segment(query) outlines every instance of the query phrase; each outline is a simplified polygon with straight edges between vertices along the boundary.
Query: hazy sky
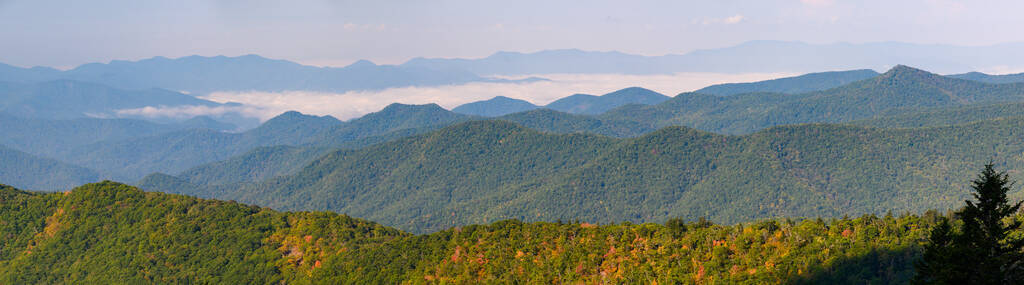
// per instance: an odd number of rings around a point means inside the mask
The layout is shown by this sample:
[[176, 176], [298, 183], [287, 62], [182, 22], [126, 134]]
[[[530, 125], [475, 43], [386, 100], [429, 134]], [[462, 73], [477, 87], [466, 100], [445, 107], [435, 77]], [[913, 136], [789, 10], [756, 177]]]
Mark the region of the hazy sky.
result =
[[88, 62], [104, 62], [114, 59], [140, 59], [158, 55], [172, 57], [191, 55], [239, 55], [251, 53], [317, 65], [343, 66], [361, 58], [381, 63], [399, 63], [413, 57], [483, 57], [500, 50], [527, 51], [561, 48], [578, 48], [588, 50], [611, 50], [652, 55], [683, 53], [696, 49], [724, 47], [751, 40], [794, 40], [814, 43], [895, 41], [973, 45], [1024, 41], [1023, 1], [889, 0], [848, 1], [830, 0], [692, 1], [366, 1], [326, 1], [196, 0], [154, 1], [142, 0], [104, 1], [0, 0], [0, 62], [21, 66], [71, 67]]

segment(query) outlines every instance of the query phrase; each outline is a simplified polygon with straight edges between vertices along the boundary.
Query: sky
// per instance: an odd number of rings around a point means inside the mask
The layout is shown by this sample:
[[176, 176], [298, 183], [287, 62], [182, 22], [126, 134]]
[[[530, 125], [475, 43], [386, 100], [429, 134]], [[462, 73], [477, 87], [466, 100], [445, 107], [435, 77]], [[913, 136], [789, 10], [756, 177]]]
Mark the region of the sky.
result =
[[[363, 58], [379, 64], [398, 64], [415, 57], [482, 58], [499, 51], [535, 52], [540, 50], [573, 48], [594, 51], [615, 51], [645, 55], [681, 54], [700, 49], [723, 48], [754, 40], [798, 41], [819, 44], [842, 42], [857, 43], [894, 41], [914, 43], [977, 46], [1023, 41], [1024, 1], [894, 0], [842, 1], [838, 0], [680, 1], [536, 1], [532, 0], [500, 1], [469, 0], [463, 1], [186, 0], [168, 1], [138, 0], [110, 1], [0, 0], [0, 62], [22, 67], [45, 66], [67, 69], [86, 63], [144, 59], [156, 56], [175, 57], [255, 54], [317, 66], [344, 66]], [[576, 93], [600, 95], [633, 85], [648, 88], [670, 96], [716, 83], [757, 81], [793, 75], [780, 73], [737, 74], [686, 73], [666, 75], [637, 76], [610, 74], [573, 75], [561, 74], [535, 74], [553, 80], [523, 84], [499, 83], [474, 83], [450, 86], [397, 88], [367, 92], [325, 93], [299, 90], [272, 93], [225, 90], [201, 95], [216, 102], [240, 102], [243, 106], [212, 108], [197, 106], [171, 108], [158, 106], [121, 111], [126, 115], [182, 118], [231, 112], [238, 112], [265, 120], [287, 110], [352, 119], [394, 103], [418, 104], [437, 103], [447, 108], [500, 95], [542, 104]]]
[[698, 49], [726, 47], [753, 40], [782, 40], [814, 43], [895, 41], [963, 45], [982, 45], [1024, 41], [1023, 24], [1024, 1], [892, 0], [841, 1], [837, 0], [687, 1], [480, 1], [328, 1], [200, 0], [159, 1], [143, 0], [109, 1], [0, 0], [0, 62], [24, 67], [39, 66], [70, 68], [87, 62], [105, 62], [115, 59], [135, 60], [155, 56], [179, 57], [196, 54], [209, 56], [254, 54], [319, 66], [343, 66], [362, 58], [385, 64], [397, 64], [414, 57], [484, 57], [498, 51], [531, 51], [564, 48], [605, 51], [613, 50], [646, 55], [678, 54]]

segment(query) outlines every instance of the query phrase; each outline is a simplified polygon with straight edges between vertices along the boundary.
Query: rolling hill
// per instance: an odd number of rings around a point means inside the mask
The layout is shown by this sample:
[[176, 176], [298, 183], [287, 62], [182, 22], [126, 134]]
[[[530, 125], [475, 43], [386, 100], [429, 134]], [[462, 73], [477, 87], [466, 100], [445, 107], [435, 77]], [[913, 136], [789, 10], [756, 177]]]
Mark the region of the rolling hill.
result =
[[540, 107], [524, 100], [515, 99], [502, 96], [498, 96], [491, 99], [464, 104], [456, 107], [451, 110], [456, 113], [470, 115], [488, 117], [495, 117], [520, 112], [532, 110]]
[[133, 119], [108, 119], [86, 118], [56, 120], [18, 117], [0, 113], [0, 133], [4, 134], [0, 139], [0, 143], [16, 149], [37, 155], [55, 157], [73, 148], [105, 141], [116, 141], [134, 138], [152, 136], [164, 133], [199, 128], [217, 130], [228, 130], [236, 128], [231, 125], [199, 117], [176, 124], [162, 124]]
[[37, 156], [16, 150], [0, 145], [0, 181], [24, 189], [37, 189], [44, 190], [67, 189], [86, 183], [99, 181], [99, 174], [92, 170], [86, 168], [68, 164], [52, 159]]
[[905, 282], [913, 275], [912, 265], [921, 253], [921, 244], [938, 215], [887, 217], [866, 216], [839, 220], [770, 220], [728, 226], [673, 220], [665, 225], [649, 224], [526, 223], [509, 221], [453, 228], [436, 233], [414, 236], [364, 220], [326, 212], [282, 212], [242, 204], [143, 191], [123, 184], [106, 182], [84, 185], [64, 193], [31, 193], [0, 185], [0, 264], [0, 284], [76, 283], [199, 283], [380, 284], [432, 282], [447, 283], [669, 283], [676, 281], [779, 284]]
[[119, 110], [142, 108], [149, 106], [200, 106], [213, 107], [221, 104], [196, 98], [185, 94], [159, 89], [150, 88], [134, 90], [116, 89], [105, 85], [87, 82], [67, 80], [58, 80], [38, 83], [0, 83], [0, 94], [4, 95], [0, 100], [0, 112], [22, 117], [50, 119], [65, 119], [95, 117], [120, 117]]
[[675, 216], [688, 218], [707, 217], [714, 221], [730, 223], [777, 216], [835, 216], [950, 208], [964, 199], [970, 170], [991, 159], [1020, 176], [1024, 120], [1019, 118], [985, 121], [967, 125], [911, 129], [883, 129], [817, 124], [776, 127], [744, 136], [726, 136], [673, 126], [635, 138], [616, 139], [592, 135], [540, 133], [502, 121], [468, 122], [433, 132], [353, 150], [340, 150], [325, 155], [294, 174], [270, 179], [256, 184], [234, 184], [184, 188], [174, 184], [142, 183], [143, 188], [260, 204], [282, 209], [329, 210], [357, 215], [413, 232], [428, 232], [459, 225], [490, 222], [510, 218], [547, 221], [577, 219], [589, 222], [656, 222]]
[[499, 96], [488, 100], [473, 102], [461, 105], [451, 110], [456, 113], [486, 117], [497, 117], [515, 113], [528, 111], [540, 108], [544, 108], [572, 114], [596, 115], [618, 107], [631, 104], [652, 105], [667, 101], [670, 97], [650, 90], [638, 87], [629, 87], [599, 96], [584, 94], [576, 94], [559, 99], [544, 106], [537, 106], [526, 101]]
[[874, 77], [880, 74], [876, 72], [868, 69], [856, 70], [824, 72], [806, 74], [798, 76], [746, 83], [730, 83], [713, 85], [694, 91], [694, 93], [699, 93], [726, 96], [747, 93], [752, 93], [765, 92], [795, 94], [825, 90], [837, 87], [858, 81]]
[[654, 105], [668, 100], [670, 97], [661, 94], [650, 90], [638, 87], [630, 87], [600, 96], [589, 95], [585, 94], [577, 94], [554, 101], [543, 107], [558, 111], [575, 114], [587, 114], [591, 115], [600, 114], [612, 109], [629, 104]]
[[951, 75], [946, 75], [949, 77], [961, 79], [971, 80], [989, 83], [997, 84], [1016, 83], [1024, 82], [1024, 73], [1010, 74], [996, 75], [992, 75], [979, 72], [971, 72], [967, 73]]
[[313, 136], [342, 123], [330, 116], [322, 117], [304, 115], [294, 112], [287, 112], [266, 122], [259, 127], [240, 133], [230, 133], [206, 129], [190, 129], [122, 140], [102, 141], [73, 148], [56, 156], [63, 160], [99, 171], [104, 177], [132, 181], [154, 172], [176, 173], [201, 164], [223, 160], [246, 152], [256, 147], [282, 145], [298, 145], [308, 143]]
[[601, 114], [600, 118], [615, 121], [648, 122], [657, 128], [669, 126], [685, 126], [707, 131], [726, 134], [746, 134], [774, 126], [807, 123], [839, 123], [890, 115], [895, 111], [912, 112], [945, 107], [956, 107], [975, 104], [992, 104], [1004, 102], [1019, 102], [1024, 100], [1024, 83], [1006, 84], [990, 84], [974, 81], [950, 78], [905, 66], [897, 66], [881, 75], [823, 91], [795, 94], [765, 93], [751, 93], [728, 96], [720, 96], [696, 93], [680, 94], [661, 104], [649, 106], [626, 106]]

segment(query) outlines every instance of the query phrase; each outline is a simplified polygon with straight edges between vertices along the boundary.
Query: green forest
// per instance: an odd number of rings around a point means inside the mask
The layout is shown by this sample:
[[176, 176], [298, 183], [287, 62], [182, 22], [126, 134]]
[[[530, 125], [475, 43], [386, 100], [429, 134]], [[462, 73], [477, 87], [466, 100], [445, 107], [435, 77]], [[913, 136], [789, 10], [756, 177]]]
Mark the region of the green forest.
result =
[[413, 235], [375, 223], [326, 212], [282, 212], [243, 204], [144, 191], [112, 181], [85, 185], [63, 193], [34, 193], [3, 186], [0, 195], [0, 284], [50, 283], [287, 283], [291, 284], [442, 283], [490, 282], [511, 283], [546, 283], [585, 282], [684, 284], [743, 283], [755, 284], [846, 283], [906, 283], [914, 276], [914, 262], [919, 259], [931, 228], [951, 215], [930, 211], [920, 215], [846, 217], [837, 219], [770, 219], [727, 225], [715, 224], [702, 219], [691, 221], [672, 219], [662, 224], [594, 224], [572, 221], [526, 223], [513, 220], [451, 228], [430, 234]]
[[[349, 214], [415, 233], [431, 232], [458, 225], [483, 224], [508, 219], [531, 221], [579, 220], [592, 223], [643, 222], [660, 223], [675, 216], [691, 220], [704, 217], [715, 222], [729, 224], [776, 217], [839, 217], [850, 215], [923, 212], [929, 209], [950, 209], [967, 197], [967, 184], [971, 171], [990, 159], [1019, 179], [1023, 165], [1024, 117], [983, 121], [971, 124], [928, 128], [888, 129], [842, 125], [814, 124], [777, 127], [744, 136], [726, 136], [680, 127], [670, 127], [637, 138], [619, 139], [587, 134], [555, 134], [538, 132], [503, 121], [472, 121], [433, 132], [352, 150], [338, 150], [316, 159], [295, 173], [258, 182], [253, 180], [219, 185], [198, 185], [197, 181], [237, 180], [246, 173], [203, 171], [213, 177], [153, 175], [139, 183], [143, 189], [244, 202], [287, 210], [323, 210]], [[247, 171], [252, 167], [231, 167]]]

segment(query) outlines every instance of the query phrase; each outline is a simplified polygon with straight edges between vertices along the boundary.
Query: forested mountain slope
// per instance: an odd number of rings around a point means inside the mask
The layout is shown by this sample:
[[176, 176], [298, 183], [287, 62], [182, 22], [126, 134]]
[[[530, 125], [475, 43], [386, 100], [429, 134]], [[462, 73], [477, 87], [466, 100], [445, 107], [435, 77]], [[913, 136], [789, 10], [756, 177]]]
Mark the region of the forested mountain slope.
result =
[[630, 87], [599, 96], [584, 94], [577, 94], [567, 97], [559, 99], [543, 107], [558, 111], [575, 114], [587, 114], [591, 115], [600, 114], [612, 109], [629, 104], [654, 105], [668, 100], [670, 97], [664, 95], [650, 90], [638, 87]]
[[0, 184], [0, 237], [0, 281], [5, 284], [80, 283], [288, 283], [308, 281], [311, 273], [324, 266], [331, 266], [331, 259], [338, 253], [405, 236], [402, 232], [338, 214], [320, 212], [284, 213], [258, 207], [229, 202], [205, 200], [182, 196], [143, 192], [130, 186], [109, 182], [85, 185], [65, 193], [41, 194], [23, 192]]
[[984, 73], [978, 72], [970, 72], [961, 74], [947, 75], [948, 76], [954, 78], [964, 79], [997, 84], [1013, 83], [1017, 83], [1024, 82], [1024, 73], [1009, 74], [997, 75], [992, 75]]
[[871, 119], [852, 121], [849, 124], [887, 128], [910, 128], [943, 126], [965, 124], [1001, 118], [1024, 117], [1024, 102], [1014, 102], [1010, 103], [982, 104], [976, 104], [953, 107], [934, 108], [910, 111], [894, 110], [885, 115]]
[[0, 82], [0, 112], [16, 115], [22, 117], [52, 119], [65, 119], [95, 117], [119, 117], [117, 110], [141, 108], [148, 106], [220, 106], [221, 104], [176, 92], [148, 87], [137, 90], [123, 90], [95, 83], [69, 80], [57, 80], [30, 84], [20, 83]]
[[713, 85], [694, 91], [694, 93], [699, 93], [726, 96], [747, 93], [765, 92], [795, 94], [825, 90], [837, 87], [858, 81], [874, 77], [880, 74], [870, 69], [862, 69], [860, 70], [838, 71], [811, 73], [798, 76], [774, 79], [755, 82], [743, 83], [729, 83]]
[[0, 252], [0, 284], [69, 283], [221, 283], [362, 284], [440, 282], [463, 283], [671, 283], [675, 282], [724, 283], [754, 282], [775, 284], [907, 282], [928, 231], [935, 223], [936, 215], [893, 217], [864, 216], [856, 219], [799, 221], [784, 219], [724, 226], [703, 222], [671, 221], [665, 225], [649, 224], [596, 225], [583, 223], [526, 223], [511, 221], [453, 228], [428, 235], [413, 236], [369, 222], [325, 212], [282, 212], [235, 203], [150, 192], [111, 182], [84, 185], [66, 193], [31, 193], [0, 185]]
[[556, 100], [544, 106], [537, 106], [526, 101], [499, 96], [488, 100], [473, 102], [461, 105], [451, 110], [456, 113], [487, 117], [495, 117], [542, 108], [573, 114], [596, 115], [618, 107], [631, 104], [652, 105], [667, 101], [670, 97], [644, 88], [636, 87], [629, 87], [599, 96], [584, 94], [576, 94]]
[[92, 170], [82, 167], [61, 162], [53, 159], [37, 156], [16, 150], [0, 145], [0, 181], [18, 187], [26, 189], [41, 189], [45, 190], [68, 189], [81, 184], [98, 181], [100, 175]]
[[[723, 96], [694, 93], [682, 94], [657, 105], [626, 105], [597, 116], [575, 115], [543, 110], [534, 110], [506, 115], [498, 118], [541, 131], [561, 133], [590, 133], [618, 137], [636, 137], [667, 126], [684, 126], [712, 132], [730, 134], [746, 134], [774, 126], [803, 123], [826, 122], [836, 123], [903, 116], [902, 121], [915, 120], [904, 115], [911, 113], [940, 112], [944, 108], [959, 108], [1024, 101], [1024, 83], [999, 85], [949, 78], [903, 66], [899, 66], [882, 75], [828, 90], [801, 94], [753, 93]], [[193, 167], [243, 154], [257, 147], [284, 145], [297, 146], [356, 148], [431, 131], [457, 123], [485, 118], [454, 113], [435, 105], [411, 105], [393, 104], [380, 111], [349, 122], [339, 122], [332, 118], [308, 119], [295, 112], [286, 113], [253, 130], [236, 134], [204, 130], [191, 130], [115, 140], [96, 141], [83, 145], [86, 140], [73, 140], [76, 146], [57, 152], [51, 142], [41, 141], [38, 145], [44, 148], [46, 156], [96, 170], [105, 178], [133, 181], [153, 172], [177, 173]], [[951, 125], [998, 117], [994, 116], [968, 116], [946, 119]], [[15, 147], [33, 144], [30, 136], [22, 135]], [[246, 174], [229, 174], [240, 178]]]
[[487, 100], [468, 103], [455, 107], [451, 111], [456, 113], [463, 114], [487, 117], [495, 117], [504, 115], [514, 113], [532, 110], [540, 107], [533, 104], [525, 100], [510, 98], [502, 96], [497, 96]]
[[904, 66], [898, 66], [879, 76], [823, 91], [797, 94], [751, 93], [728, 96], [720, 96], [696, 93], [683, 93], [661, 104], [650, 106], [627, 106], [612, 110], [599, 116], [603, 120], [649, 122], [655, 127], [684, 126], [717, 133], [732, 134], [746, 134], [774, 126], [804, 123], [837, 123], [871, 118], [888, 114], [896, 110], [908, 112], [929, 108], [952, 107], [974, 104], [1024, 101], [1024, 83], [1004, 84], [991, 84], [947, 77]]
[[735, 222], [775, 216], [835, 216], [950, 208], [964, 199], [970, 170], [991, 159], [1017, 174], [1023, 167], [1024, 118], [1008, 118], [957, 126], [911, 129], [883, 129], [818, 124], [776, 127], [745, 136], [726, 136], [673, 126], [633, 139], [616, 139], [584, 134], [545, 134], [502, 121], [469, 122], [426, 134], [354, 150], [340, 150], [321, 157], [297, 173], [256, 184], [210, 186], [182, 189], [173, 184], [143, 183], [144, 188], [247, 202], [290, 210], [329, 210], [356, 215], [415, 232], [432, 231], [452, 226], [514, 218], [547, 221], [577, 219], [590, 222], [661, 221], [674, 215], [689, 218], [706, 217], [719, 222]]

